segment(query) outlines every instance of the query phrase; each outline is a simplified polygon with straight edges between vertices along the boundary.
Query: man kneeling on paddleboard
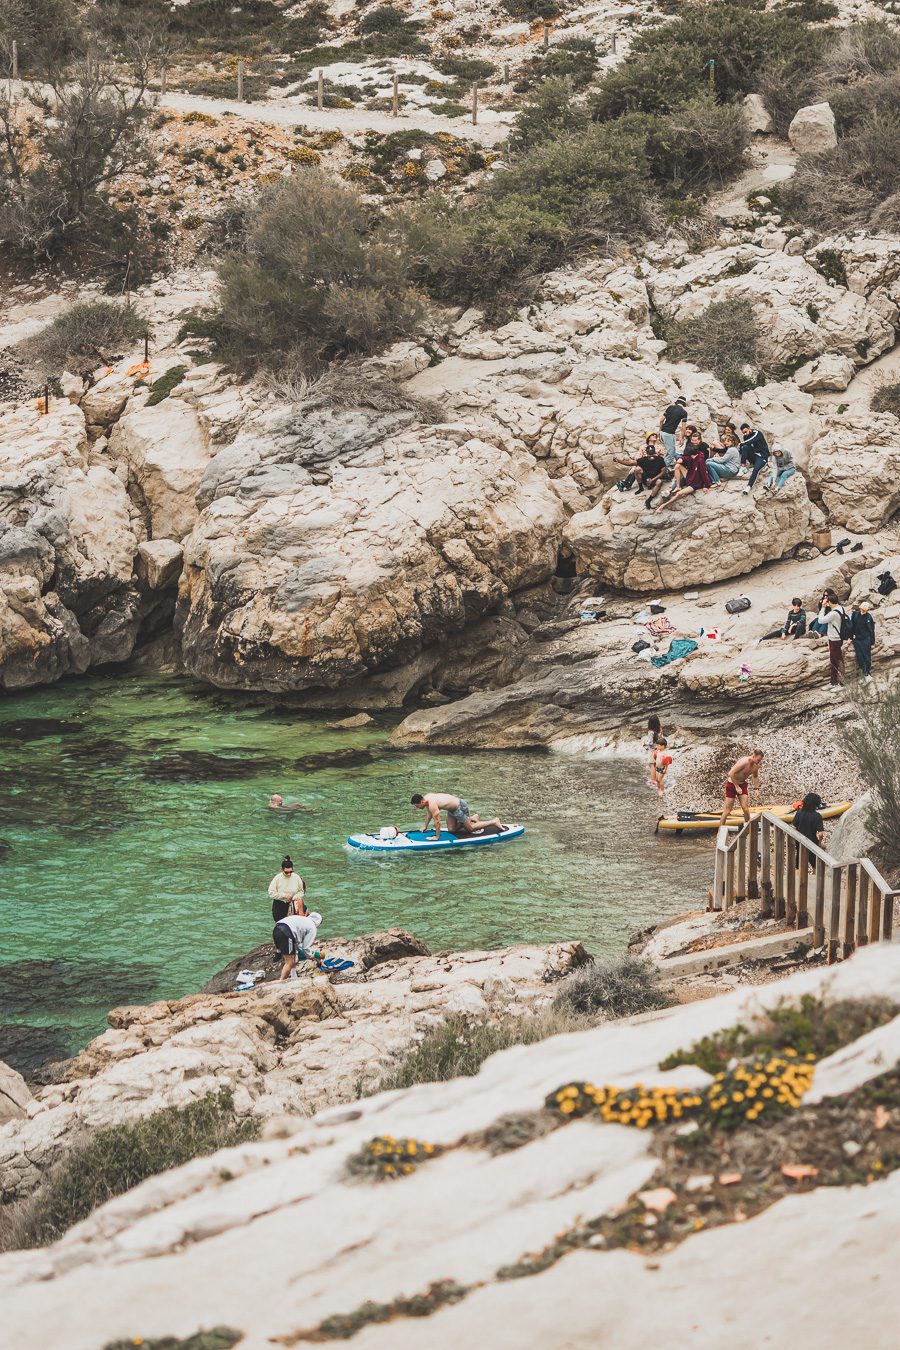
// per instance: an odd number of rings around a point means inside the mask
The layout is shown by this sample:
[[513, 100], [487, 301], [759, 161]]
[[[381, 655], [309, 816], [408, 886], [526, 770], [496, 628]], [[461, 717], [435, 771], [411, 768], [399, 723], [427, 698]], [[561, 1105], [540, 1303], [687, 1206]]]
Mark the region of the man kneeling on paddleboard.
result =
[[502, 832], [502, 823], [498, 818], [488, 821], [482, 821], [477, 814], [471, 813], [469, 806], [464, 800], [451, 794], [430, 792], [426, 794], [414, 793], [411, 799], [411, 804], [426, 812], [425, 831], [429, 830], [429, 825], [433, 823], [436, 841], [441, 836], [441, 809], [446, 810], [447, 832], [456, 837], [463, 837], [498, 833]]
[[763, 757], [763, 752], [758, 750], [739, 759], [732, 765], [725, 783], [725, 800], [719, 824], [723, 826], [735, 808], [735, 803], [739, 804], [745, 821], [750, 821], [749, 800], [749, 780], [753, 779], [758, 793], [760, 789], [759, 776], [760, 767]]

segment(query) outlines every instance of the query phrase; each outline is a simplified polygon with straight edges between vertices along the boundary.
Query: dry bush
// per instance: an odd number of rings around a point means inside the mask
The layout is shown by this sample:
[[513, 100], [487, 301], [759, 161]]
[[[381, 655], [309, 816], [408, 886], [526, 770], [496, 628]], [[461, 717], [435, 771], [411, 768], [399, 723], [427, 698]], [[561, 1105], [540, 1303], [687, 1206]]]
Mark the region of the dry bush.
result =
[[387, 373], [356, 362], [335, 363], [319, 376], [312, 378], [305, 373], [302, 363], [294, 361], [277, 370], [261, 372], [259, 379], [261, 387], [281, 400], [308, 409], [329, 408], [342, 413], [359, 407], [385, 413], [412, 411], [420, 422], [435, 424], [443, 420], [445, 414], [437, 402], [419, 397], [405, 389]]
[[47, 1245], [106, 1201], [129, 1190], [148, 1178], [201, 1156], [257, 1138], [259, 1119], [237, 1119], [230, 1090], [222, 1090], [179, 1108], [166, 1108], [137, 1121], [98, 1130], [67, 1150], [61, 1161], [48, 1172], [35, 1192], [22, 1200], [0, 1207], [0, 1251]]
[[349, 354], [369, 355], [399, 338], [414, 335], [427, 313], [423, 297], [411, 283], [409, 258], [389, 219], [372, 217], [357, 191], [312, 168], [304, 169], [266, 193], [250, 217], [243, 248], [220, 263], [220, 302], [214, 323], [217, 345], [227, 359], [243, 369], [274, 368], [286, 363], [314, 375], [335, 358]]
[[76, 370], [86, 366], [92, 369], [131, 347], [146, 331], [146, 322], [136, 310], [124, 304], [110, 301], [78, 302], [60, 314], [36, 334], [21, 343], [19, 349], [29, 364], [46, 375], [56, 375], [66, 369]]
[[874, 844], [878, 862], [889, 872], [900, 870], [900, 761], [896, 749], [900, 741], [900, 681], [892, 680], [860, 687], [852, 696], [858, 716], [844, 725], [844, 738], [847, 748], [855, 761], [862, 779], [872, 793], [872, 804], [866, 823]]
[[554, 1001], [554, 1007], [559, 1012], [595, 1018], [613, 1019], [632, 1016], [670, 1006], [674, 999], [664, 986], [659, 969], [653, 962], [637, 957], [626, 956], [618, 959], [591, 963], [565, 978]]

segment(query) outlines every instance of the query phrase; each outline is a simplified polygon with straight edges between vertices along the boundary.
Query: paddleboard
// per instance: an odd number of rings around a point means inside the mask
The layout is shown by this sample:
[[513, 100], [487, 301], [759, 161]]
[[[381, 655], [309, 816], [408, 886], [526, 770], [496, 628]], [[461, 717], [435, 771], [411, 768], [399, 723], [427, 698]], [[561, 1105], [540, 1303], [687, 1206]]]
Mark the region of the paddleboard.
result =
[[479, 836], [456, 837], [444, 832], [436, 841], [433, 832], [426, 833], [420, 830], [409, 830], [391, 839], [384, 839], [374, 834], [358, 834], [350, 836], [347, 841], [350, 847], [361, 850], [388, 853], [470, 849], [503, 843], [525, 835], [525, 826], [516, 824], [503, 825], [502, 833]]
[[[719, 813], [682, 811], [671, 817], [664, 817], [659, 820], [657, 827], [658, 831], [675, 833], [709, 831], [717, 830], [719, 822]], [[794, 808], [790, 803], [756, 805], [750, 808], [751, 819], [765, 812], [775, 815], [789, 823], [793, 820]], [[825, 819], [832, 819], [841, 815], [853, 805], [849, 800], [825, 805], [819, 809], [819, 814]], [[740, 827], [744, 822], [743, 813], [738, 810], [727, 818], [726, 824], [732, 827]]]

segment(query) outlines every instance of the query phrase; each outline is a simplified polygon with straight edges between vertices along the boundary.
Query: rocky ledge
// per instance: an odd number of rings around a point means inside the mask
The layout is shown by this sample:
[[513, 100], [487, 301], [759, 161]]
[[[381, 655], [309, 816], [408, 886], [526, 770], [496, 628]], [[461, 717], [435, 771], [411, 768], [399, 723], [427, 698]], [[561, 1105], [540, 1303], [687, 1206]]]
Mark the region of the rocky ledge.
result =
[[[136, 1119], [168, 1106], [181, 1106], [227, 1086], [232, 1090], [237, 1113], [265, 1117], [308, 1113], [375, 1087], [394, 1058], [447, 1016], [457, 1012], [484, 1018], [541, 1006], [553, 999], [553, 982], [588, 959], [579, 943], [433, 955], [409, 933], [397, 929], [331, 945], [357, 962], [353, 970], [328, 978], [308, 967], [299, 980], [273, 983], [279, 969], [270, 943], [236, 960], [196, 995], [141, 1007], [115, 1008], [109, 1015], [109, 1029], [60, 1067], [59, 1080], [30, 1099], [18, 1075], [0, 1079], [0, 1097], [9, 1118], [0, 1128], [0, 1196], [7, 1200], [31, 1190], [65, 1145], [84, 1131]], [[238, 969], [264, 969], [267, 979], [246, 993], [232, 992]]]
[[[228, 1150], [155, 1178], [106, 1205], [48, 1249], [0, 1257], [4, 1326], [17, 1350], [41, 1350], [50, 1342], [84, 1350], [127, 1338], [193, 1337], [201, 1327], [228, 1326], [243, 1350], [304, 1344], [354, 1335], [366, 1350], [441, 1350], [469, 1342], [504, 1350], [543, 1345], [589, 1350], [604, 1342], [631, 1344], [635, 1325], [648, 1340], [666, 1343], [674, 1325], [690, 1326], [697, 1347], [736, 1346], [889, 1345], [900, 1306], [896, 1282], [884, 1278], [884, 1253], [896, 1238], [898, 1095], [900, 952], [886, 945], [865, 950], [840, 966], [499, 1053], [474, 1077], [391, 1092], [281, 1125], [278, 1137]], [[731, 1129], [704, 1130], [695, 1118], [642, 1128], [546, 1107], [567, 1084], [684, 1090], [701, 1109], [711, 1076], [690, 1060], [697, 1042], [737, 1027], [765, 1027], [766, 1011], [808, 995], [851, 1009], [850, 1028], [819, 1059], [797, 1111], [789, 1100], [759, 1121], [745, 1098]], [[403, 1140], [409, 1174], [379, 1183], [373, 1139]], [[840, 1269], [841, 1297], [797, 1297]], [[675, 1051], [689, 1051], [677, 1069], [659, 1067]]]

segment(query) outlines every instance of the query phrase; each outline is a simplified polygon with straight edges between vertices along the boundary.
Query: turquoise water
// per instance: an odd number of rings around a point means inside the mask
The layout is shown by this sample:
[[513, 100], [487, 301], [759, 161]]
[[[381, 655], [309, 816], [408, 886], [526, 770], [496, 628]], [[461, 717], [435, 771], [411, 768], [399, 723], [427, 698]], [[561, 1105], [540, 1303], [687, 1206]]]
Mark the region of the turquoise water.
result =
[[[10, 847], [0, 863], [0, 1020], [0, 1056], [28, 1064], [79, 1046], [103, 1028], [111, 1005], [195, 992], [223, 964], [270, 937], [271, 920], [266, 888], [288, 850], [308, 884], [308, 903], [323, 914], [322, 941], [398, 925], [410, 929], [438, 950], [579, 938], [597, 953], [616, 953], [635, 929], [699, 903], [709, 879], [710, 841], [665, 839], [652, 835], [659, 804], [634, 761], [579, 759], [536, 752], [412, 753], [389, 749], [390, 719], [355, 732], [330, 730], [327, 721], [174, 680], [122, 674], [70, 682], [6, 699], [0, 706], [0, 836]], [[344, 848], [347, 834], [387, 824], [412, 825], [410, 794], [431, 788], [458, 791], [480, 812], [526, 823], [524, 840], [458, 855], [375, 857]], [[275, 815], [265, 804], [274, 790], [310, 808], [294, 815]]]

